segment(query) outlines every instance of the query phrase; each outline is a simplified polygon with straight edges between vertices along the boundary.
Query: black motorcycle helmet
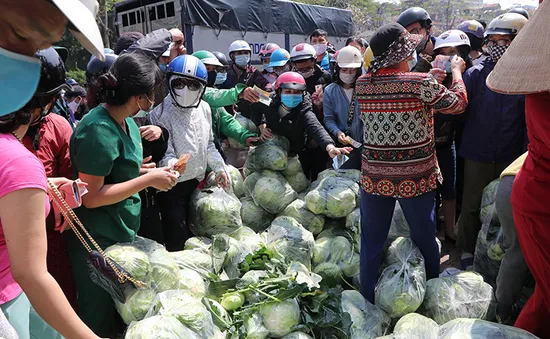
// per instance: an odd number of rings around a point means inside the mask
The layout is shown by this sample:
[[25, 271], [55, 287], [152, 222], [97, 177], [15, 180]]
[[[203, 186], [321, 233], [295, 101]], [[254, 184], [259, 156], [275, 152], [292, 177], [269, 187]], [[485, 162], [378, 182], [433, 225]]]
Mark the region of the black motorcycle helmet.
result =
[[61, 94], [62, 90], [67, 90], [72, 88], [66, 81], [66, 70], [62, 59], [53, 47], [43, 50], [39, 50], [35, 55], [41, 62], [41, 70], [40, 81], [32, 99], [27, 104], [23, 109], [31, 109], [42, 108], [41, 116], [38, 120], [33, 122], [33, 125], [38, 124], [43, 118], [45, 116], [51, 112], [53, 105], [47, 111], [43, 108], [50, 103], [53, 103]]
[[107, 73], [110, 68], [118, 58], [118, 55], [114, 54], [105, 54], [105, 61], [102, 61], [96, 57], [92, 57], [92, 58], [87, 65], [86, 70], [86, 80], [89, 85], [94, 79], [95, 79], [101, 75]]
[[226, 55], [224, 53], [217, 51], [213, 51], [215, 52], [212, 52], [216, 57], [221, 64], [225, 66], [224, 67], [228, 68], [229, 66], [229, 62]]
[[422, 8], [418, 7], [413, 7], [406, 10], [399, 15], [397, 22], [404, 27], [406, 27], [414, 23], [419, 22], [423, 28], [430, 29], [432, 25], [432, 21], [430, 16], [428, 12]]
[[529, 14], [527, 10], [523, 8], [519, 7], [517, 7], [509, 10], [508, 13], [514, 13], [519, 14], [523, 16], [527, 19], [529, 20]]

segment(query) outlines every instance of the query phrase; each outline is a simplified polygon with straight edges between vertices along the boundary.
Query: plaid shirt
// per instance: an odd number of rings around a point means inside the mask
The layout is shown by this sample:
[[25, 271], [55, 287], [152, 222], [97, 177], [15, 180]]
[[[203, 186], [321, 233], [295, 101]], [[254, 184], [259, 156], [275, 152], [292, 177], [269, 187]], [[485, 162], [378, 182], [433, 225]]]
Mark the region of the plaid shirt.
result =
[[359, 78], [356, 85], [356, 93], [364, 127], [364, 142], [361, 186], [367, 193], [398, 198], [411, 198], [435, 190], [442, 179], [435, 152], [435, 147], [433, 115], [434, 110], [444, 114], [461, 114], [467, 106], [466, 89], [462, 80], [453, 82], [449, 89], [437, 82], [431, 75], [420, 73], [405, 73], [392, 69], [381, 69], [374, 76], [370, 73]]

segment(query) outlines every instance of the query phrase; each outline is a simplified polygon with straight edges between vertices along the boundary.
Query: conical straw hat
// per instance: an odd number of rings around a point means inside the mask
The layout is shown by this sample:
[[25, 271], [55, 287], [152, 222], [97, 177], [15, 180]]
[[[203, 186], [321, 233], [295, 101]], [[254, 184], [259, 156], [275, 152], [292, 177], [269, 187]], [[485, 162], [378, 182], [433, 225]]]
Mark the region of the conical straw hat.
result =
[[514, 40], [508, 49], [499, 61], [487, 79], [487, 86], [492, 90], [499, 93], [508, 94], [526, 94], [550, 91], [550, 0], [545, 0], [539, 6], [533, 17], [525, 26]]

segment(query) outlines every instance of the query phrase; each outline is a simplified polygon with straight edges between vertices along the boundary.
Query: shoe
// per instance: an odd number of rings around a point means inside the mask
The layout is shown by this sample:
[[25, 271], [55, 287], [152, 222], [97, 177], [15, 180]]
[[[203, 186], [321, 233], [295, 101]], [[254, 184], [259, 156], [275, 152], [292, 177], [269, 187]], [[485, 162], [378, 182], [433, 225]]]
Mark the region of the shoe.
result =
[[496, 318], [498, 323], [506, 325], [513, 326], [519, 316], [522, 308], [516, 302], [510, 306], [506, 306], [498, 305], [497, 310]]

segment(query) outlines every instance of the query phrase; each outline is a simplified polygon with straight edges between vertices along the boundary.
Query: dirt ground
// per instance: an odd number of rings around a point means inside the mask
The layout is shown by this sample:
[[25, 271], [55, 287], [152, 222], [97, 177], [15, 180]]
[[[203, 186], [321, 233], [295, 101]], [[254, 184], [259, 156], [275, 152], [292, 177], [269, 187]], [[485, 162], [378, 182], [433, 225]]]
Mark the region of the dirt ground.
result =
[[437, 235], [442, 244], [441, 255], [440, 261], [441, 267], [440, 268], [441, 272], [448, 268], [452, 267], [460, 269], [461, 268], [460, 261], [460, 250], [456, 248], [454, 244], [450, 243], [451, 242], [444, 241], [444, 231], [439, 231]]

